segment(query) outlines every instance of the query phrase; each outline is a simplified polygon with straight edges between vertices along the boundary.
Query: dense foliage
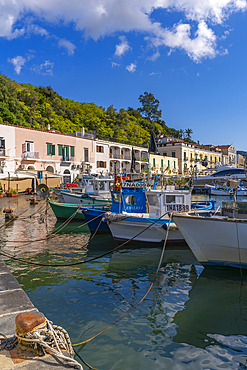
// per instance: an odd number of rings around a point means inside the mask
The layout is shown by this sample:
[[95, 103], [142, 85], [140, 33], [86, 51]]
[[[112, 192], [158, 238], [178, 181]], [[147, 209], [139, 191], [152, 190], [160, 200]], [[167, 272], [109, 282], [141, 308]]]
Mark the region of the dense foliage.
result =
[[[143, 107], [136, 109], [130, 107], [126, 110], [122, 108], [118, 111], [111, 105], [107, 109], [100, 107], [93, 103], [81, 103], [68, 99], [63, 98], [49, 86], [45, 87], [22, 83], [17, 83], [0, 73], [0, 122], [21, 126], [36, 128], [47, 128], [48, 123], [51, 129], [58, 130], [64, 133], [70, 133], [80, 131], [83, 126], [87, 130], [95, 130], [97, 135], [106, 136], [135, 143], [144, 144], [148, 144], [151, 130], [153, 130], [156, 135], [160, 133], [171, 136], [182, 138], [185, 132], [167, 127], [164, 121], [160, 119], [162, 113], [158, 109], [159, 101], [151, 94], [146, 92], [138, 98]], [[189, 131], [187, 137], [189, 138], [192, 131]]]

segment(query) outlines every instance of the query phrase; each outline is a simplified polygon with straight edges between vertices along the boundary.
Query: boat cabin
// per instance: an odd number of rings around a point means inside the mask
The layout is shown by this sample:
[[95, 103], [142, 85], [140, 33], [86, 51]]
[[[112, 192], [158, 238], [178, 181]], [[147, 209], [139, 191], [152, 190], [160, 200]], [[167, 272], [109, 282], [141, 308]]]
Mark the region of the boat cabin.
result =
[[168, 212], [178, 212], [185, 211], [187, 212], [191, 210], [191, 192], [188, 190], [176, 190], [174, 186], [166, 186], [166, 190], [151, 190], [146, 192], [147, 201], [149, 210], [149, 217], [154, 218], [158, 218], [165, 214], [166, 214], [164, 217], [167, 217]]
[[97, 178], [91, 177], [89, 178], [83, 178], [84, 192], [87, 194], [97, 195], [106, 198], [110, 198], [111, 196], [111, 189], [113, 185], [113, 179], [107, 178]]
[[136, 183], [140, 185], [133, 184], [130, 183], [129, 185], [125, 183], [123, 186], [122, 190], [113, 190], [111, 193], [112, 197], [112, 201], [111, 212], [118, 213], [126, 212], [129, 213], [146, 213], [146, 205], [145, 184]]

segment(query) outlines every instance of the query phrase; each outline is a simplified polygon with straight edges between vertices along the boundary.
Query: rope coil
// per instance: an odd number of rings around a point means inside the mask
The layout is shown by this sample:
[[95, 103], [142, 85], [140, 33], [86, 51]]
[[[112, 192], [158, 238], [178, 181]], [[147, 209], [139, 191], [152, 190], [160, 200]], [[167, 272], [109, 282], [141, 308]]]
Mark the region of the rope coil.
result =
[[[50, 321], [46, 317], [45, 323], [40, 325], [36, 327], [31, 331], [24, 333], [22, 333], [16, 329], [16, 336], [18, 339], [18, 344], [22, 345], [24, 341], [24, 346], [28, 344], [32, 346], [35, 349], [39, 349], [38, 347], [42, 348], [43, 353], [48, 352], [67, 364], [79, 370], [83, 370], [83, 367], [73, 358], [74, 352], [69, 336], [66, 330], [59, 326], [55, 325]], [[68, 357], [62, 353], [62, 350], [65, 350], [69, 355]]]

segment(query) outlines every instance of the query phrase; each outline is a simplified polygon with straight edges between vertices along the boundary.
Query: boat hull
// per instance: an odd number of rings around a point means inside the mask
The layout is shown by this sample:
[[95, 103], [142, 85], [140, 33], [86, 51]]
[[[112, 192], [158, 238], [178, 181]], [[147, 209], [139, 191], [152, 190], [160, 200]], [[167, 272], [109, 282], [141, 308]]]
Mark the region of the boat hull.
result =
[[104, 210], [100, 210], [86, 209], [82, 208], [82, 211], [84, 211], [84, 216], [91, 233], [94, 233], [97, 229], [97, 233], [110, 233], [110, 231], [107, 222], [103, 221], [102, 220], [106, 211], [106, 209]]
[[94, 203], [101, 204], [102, 206], [106, 205], [110, 205], [111, 203], [112, 202], [106, 199], [96, 199], [89, 197], [83, 195], [73, 194], [62, 192], [61, 195], [63, 198], [65, 203], [80, 205], [91, 204], [96, 204]]
[[[153, 243], [158, 244], [163, 243], [165, 240], [167, 231], [168, 219], [158, 221], [146, 230], [145, 230], [149, 225], [155, 221], [155, 219], [149, 218], [144, 219], [132, 217], [129, 217], [123, 220], [109, 223], [109, 228], [113, 236], [116, 241], [124, 241], [129, 240], [133, 238], [133, 242]], [[173, 227], [169, 230], [168, 237], [168, 242], [179, 243], [184, 243], [184, 238], [181, 233], [178, 229]], [[139, 235], [137, 234], [142, 233]]]
[[[58, 220], [64, 220], [70, 218], [78, 209], [78, 205], [73, 204], [61, 203], [51, 202], [49, 203], [54, 213], [54, 214]], [[78, 211], [72, 219], [72, 221], [75, 220], [81, 220], [85, 221], [85, 217], [83, 213], [79, 212]]]
[[247, 246], [246, 242], [247, 236], [247, 220], [229, 219], [225, 217], [201, 217], [185, 215], [178, 215], [174, 214], [173, 219], [182, 233], [187, 243], [197, 259], [203, 266], [213, 266], [211, 265], [239, 267], [247, 268]]

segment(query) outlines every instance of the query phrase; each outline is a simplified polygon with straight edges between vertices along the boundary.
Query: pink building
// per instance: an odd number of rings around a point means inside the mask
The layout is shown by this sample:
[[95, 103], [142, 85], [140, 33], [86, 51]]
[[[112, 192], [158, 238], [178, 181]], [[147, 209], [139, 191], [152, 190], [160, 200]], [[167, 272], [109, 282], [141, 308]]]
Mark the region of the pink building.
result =
[[95, 159], [94, 148], [94, 143], [93, 139], [78, 137], [71, 135], [63, 134], [58, 131], [41, 129], [35, 129], [5, 124], [0, 124], [0, 137], [3, 126], [8, 131], [15, 129], [15, 135], [12, 135], [13, 139], [11, 143], [11, 147], [14, 148], [14, 155], [16, 170], [27, 170], [46, 171], [63, 176], [63, 180], [67, 182], [73, 181], [76, 176], [80, 173], [82, 173], [93, 164]]

